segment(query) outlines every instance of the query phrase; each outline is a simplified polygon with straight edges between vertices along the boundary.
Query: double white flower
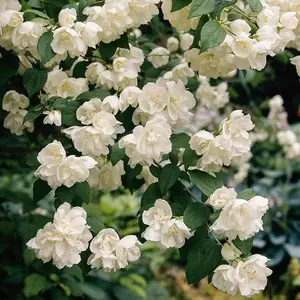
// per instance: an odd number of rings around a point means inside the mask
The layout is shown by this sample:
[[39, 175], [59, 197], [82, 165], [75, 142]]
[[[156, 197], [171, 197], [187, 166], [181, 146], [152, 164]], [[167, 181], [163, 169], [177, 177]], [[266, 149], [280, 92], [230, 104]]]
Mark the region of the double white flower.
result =
[[71, 267], [75, 264], [77, 264], [81, 261], [80, 252], [87, 250], [89, 241], [93, 238], [86, 221], [87, 215], [83, 208], [79, 207], [71, 207], [69, 203], [63, 203], [57, 210], [54, 216], [53, 223], [49, 222], [44, 227], [38, 231], [36, 236], [29, 241], [27, 243], [28, 248], [34, 250], [37, 257], [45, 263], [53, 260], [53, 264], [60, 269], [64, 267]]

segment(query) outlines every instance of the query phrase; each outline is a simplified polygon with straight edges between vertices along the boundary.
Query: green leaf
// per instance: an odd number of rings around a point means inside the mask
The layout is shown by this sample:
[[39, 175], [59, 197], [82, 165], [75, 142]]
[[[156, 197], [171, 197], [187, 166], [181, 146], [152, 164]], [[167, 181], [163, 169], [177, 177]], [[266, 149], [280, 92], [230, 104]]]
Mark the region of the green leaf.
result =
[[195, 151], [191, 149], [189, 145], [188, 145], [185, 150], [183, 156], [183, 161], [186, 171], [190, 166], [194, 166], [197, 165], [197, 162], [199, 158]]
[[191, 203], [187, 208], [184, 213], [184, 222], [187, 226], [189, 229], [193, 230], [203, 225], [209, 218], [209, 210], [203, 203], [199, 202], [197, 203]]
[[154, 177], [159, 178], [161, 172], [161, 168], [160, 168], [156, 166], [152, 165], [149, 169], [151, 173]]
[[201, 31], [203, 27], [209, 20], [209, 19], [208, 15], [204, 15], [202, 16], [201, 16], [198, 24], [196, 29], [194, 33], [194, 40], [192, 46], [192, 48], [197, 48], [199, 47], [199, 43], [200, 39]]
[[194, 283], [198, 283], [202, 279], [211, 274], [222, 259], [221, 252], [221, 246], [217, 245], [215, 241], [208, 239], [200, 242], [195, 243], [189, 251], [188, 254], [186, 269], [186, 274], [187, 280], [189, 284]]
[[189, 204], [193, 203], [192, 202], [191, 196], [189, 195], [182, 184], [175, 184], [170, 190], [170, 203], [172, 210], [173, 215], [178, 216], [183, 216], [184, 213]]
[[110, 154], [110, 160], [113, 166], [115, 166], [120, 160], [124, 159], [126, 155], [125, 154], [125, 148], [119, 148], [118, 142], [112, 146]]
[[68, 4], [68, 0], [48, 0], [45, 2], [47, 2], [53, 5], [61, 8], [66, 5]]
[[101, 42], [99, 46], [99, 52], [102, 58], [103, 58], [106, 60], [110, 59], [115, 53], [118, 47], [119, 48], [124, 48], [129, 49], [129, 46], [128, 37], [126, 33], [122, 35], [121, 36], [119, 39], [107, 44], [108, 43], [105, 43]]
[[28, 3], [30, 6], [36, 8], [41, 9], [42, 7], [41, 0], [29, 0]]
[[190, 177], [191, 175], [192, 180], [200, 190], [201, 192], [207, 196], [210, 196], [216, 190], [222, 187], [223, 185], [222, 181], [204, 172], [200, 171], [189, 171]]
[[171, 138], [172, 146], [176, 148], [185, 148], [189, 145], [190, 137], [188, 134], [184, 133], [179, 133], [181, 134], [172, 134]]
[[238, 199], [249, 200], [254, 197], [257, 196], [257, 193], [251, 189], [246, 189], [244, 190], [237, 194], [239, 195], [237, 197]]
[[192, 4], [191, 5], [189, 16], [189, 18], [196, 17], [203, 15], [208, 14], [214, 11], [216, 3], [216, 1], [214, 0], [193, 0]]
[[38, 179], [34, 182], [33, 189], [33, 201], [36, 203], [43, 199], [46, 196], [50, 193], [52, 189], [51, 188], [46, 181], [40, 180], [42, 179]]
[[176, 166], [171, 164], [167, 164], [169, 165], [164, 166], [159, 177], [159, 181], [158, 182], [160, 190], [163, 196], [164, 195], [165, 195], [169, 188], [170, 188], [175, 184], [178, 179], [180, 175], [180, 169]]
[[106, 97], [111, 95], [107, 90], [99, 89], [95, 89], [91, 91], [88, 91], [78, 96], [77, 100], [86, 101], [88, 101], [94, 98], [98, 98], [102, 100]]
[[91, 62], [83, 61], [78, 63], [77, 63], [74, 69], [73, 73], [73, 77], [78, 78], [85, 78], [85, 74], [88, 66], [90, 63]]
[[154, 183], [150, 185], [144, 193], [141, 199], [141, 207], [139, 212], [141, 212], [144, 210], [146, 210], [152, 207], [157, 199], [160, 199], [162, 196], [158, 183]]
[[178, 148], [175, 148], [173, 147], [171, 152], [169, 154], [169, 158], [171, 162], [173, 165], [177, 165], [178, 163], [179, 158], [178, 157], [178, 152], [179, 152]]
[[50, 31], [46, 32], [40, 37], [37, 47], [38, 51], [38, 52], [41, 58], [41, 62], [43, 65], [50, 61], [55, 55], [54, 51], [52, 49], [51, 44], [53, 40], [53, 33]]
[[19, 58], [16, 56], [11, 52], [7, 52], [2, 54], [3, 56], [0, 60], [1, 69], [0, 78], [0, 87], [4, 85], [8, 80], [16, 74], [19, 68]]
[[60, 200], [60, 203], [69, 202], [67, 203], [72, 203], [72, 201], [75, 197], [77, 193], [77, 190], [76, 185], [73, 185], [73, 186], [69, 188], [65, 186], [61, 186], [57, 188], [55, 192], [55, 196]]
[[88, 216], [87, 218], [87, 222], [89, 226], [91, 226], [90, 230], [95, 234], [98, 234], [101, 230], [105, 228], [105, 227], [103, 223], [98, 217], [92, 216]]
[[40, 91], [44, 86], [47, 80], [48, 75], [47, 71], [40, 70], [32, 68], [27, 70], [26, 71], [23, 76], [23, 83], [28, 93], [30, 99], [36, 92]]
[[37, 118], [41, 115], [42, 115], [43, 112], [41, 111], [28, 111], [28, 113], [26, 115], [24, 120], [29, 122], [34, 122], [36, 119]]
[[52, 19], [50, 18], [44, 13], [38, 10], [32, 9], [28, 9], [24, 11], [24, 14], [31, 13], [36, 15], [42, 18], [44, 18], [50, 20]]
[[260, 0], [246, 0], [246, 2], [250, 7], [253, 12], [261, 12], [263, 10], [263, 6]]
[[172, 0], [172, 8], [171, 12], [174, 12], [179, 10], [185, 7], [186, 6], [187, 6], [193, 1], [191, 0]]
[[90, 190], [89, 186], [87, 182], [83, 182], [81, 183], [77, 183], [76, 186], [76, 195], [80, 197], [85, 203], [89, 203], [90, 195]]
[[82, 103], [81, 101], [73, 100], [71, 101], [69, 101], [65, 107], [61, 109], [62, 115], [62, 124], [66, 126], [73, 126], [78, 124], [78, 125], [82, 124], [77, 120], [76, 116], [76, 112], [78, 108], [82, 105]]
[[237, 237], [233, 242], [233, 243], [238, 249], [242, 251], [245, 256], [246, 256], [250, 253], [253, 243], [254, 237], [251, 238], [246, 240], [242, 241]]
[[238, 0], [230, 0], [224, 1], [220, 0], [216, 0], [217, 5], [216, 5], [215, 9], [211, 15], [212, 19], [219, 18], [222, 12], [226, 7], [234, 5], [237, 1]]
[[200, 44], [201, 50], [202, 52], [208, 49], [217, 47], [218, 46], [224, 41], [226, 36], [226, 32], [216, 21], [212, 20], [209, 20], [203, 27], [201, 31], [200, 38]]
[[45, 291], [50, 288], [51, 285], [50, 284], [45, 277], [39, 274], [35, 273], [31, 274], [32, 275], [27, 276], [25, 280], [24, 295], [28, 298], [35, 296]]

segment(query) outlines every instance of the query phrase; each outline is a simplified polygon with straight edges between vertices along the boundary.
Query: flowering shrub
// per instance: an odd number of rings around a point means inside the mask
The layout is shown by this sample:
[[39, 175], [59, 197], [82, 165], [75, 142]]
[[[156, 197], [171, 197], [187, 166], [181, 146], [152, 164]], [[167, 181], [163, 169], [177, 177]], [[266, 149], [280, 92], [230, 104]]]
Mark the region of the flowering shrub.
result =
[[[264, 70], [268, 59], [289, 46], [297, 48], [299, 13], [297, 6], [287, 6], [269, 1], [251, 0], [243, 1], [187, 0], [149, 0], [63, 1], [13, 1], [5, 0], [0, 7], [0, 29], [1, 63], [3, 67], [0, 83], [4, 91], [2, 107], [7, 113], [3, 126], [17, 136], [30, 133], [33, 139], [38, 126], [50, 126], [47, 144], [38, 150], [33, 197], [36, 204], [54, 191], [56, 212], [53, 219], [44, 225], [26, 244], [44, 263], [51, 262], [59, 269], [80, 264], [82, 268], [101, 268], [106, 272], [115, 272], [140, 259], [142, 242], [152, 241], [160, 248], [179, 248], [181, 258], [184, 262], [188, 283], [196, 283], [209, 275], [215, 287], [230, 294], [240, 294], [250, 297], [267, 287], [267, 277], [273, 272], [266, 266], [268, 258], [250, 253], [254, 235], [263, 230], [262, 218], [269, 208], [269, 200], [248, 189], [239, 193], [224, 186], [221, 173], [224, 168], [250, 159], [251, 133], [255, 126], [250, 116], [239, 109], [232, 110], [216, 120], [217, 130], [199, 129], [210, 124], [202, 116], [209, 112], [213, 119], [229, 101], [228, 85], [224, 81], [212, 86], [208, 78], [231, 77], [239, 70]], [[140, 234], [121, 237], [113, 228], [106, 228], [98, 218], [89, 218], [82, 206], [89, 201], [93, 189], [105, 192], [123, 189], [143, 192], [138, 213]], [[162, 44], [149, 44], [138, 28], [150, 22], [153, 17], [160, 13], [178, 32]], [[299, 157], [300, 147], [291, 131], [278, 131], [277, 137], [289, 159]], [[269, 116], [270, 122], [283, 124], [286, 116], [278, 99], [273, 99]], [[196, 196], [190, 191], [190, 184], [195, 184], [201, 193]], [[299, 69], [298, 57], [291, 61]], [[83, 258], [87, 251], [91, 252], [88, 258]]]

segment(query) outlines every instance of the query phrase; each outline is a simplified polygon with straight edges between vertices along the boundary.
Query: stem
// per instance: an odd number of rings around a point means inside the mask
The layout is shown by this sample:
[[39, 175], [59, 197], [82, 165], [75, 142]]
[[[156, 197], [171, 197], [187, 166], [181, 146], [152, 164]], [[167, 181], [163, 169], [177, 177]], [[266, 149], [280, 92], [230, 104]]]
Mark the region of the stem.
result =
[[218, 244], [222, 247], [223, 247], [223, 245], [214, 234], [213, 231], [211, 231], [207, 223], [207, 227], [210, 233]]

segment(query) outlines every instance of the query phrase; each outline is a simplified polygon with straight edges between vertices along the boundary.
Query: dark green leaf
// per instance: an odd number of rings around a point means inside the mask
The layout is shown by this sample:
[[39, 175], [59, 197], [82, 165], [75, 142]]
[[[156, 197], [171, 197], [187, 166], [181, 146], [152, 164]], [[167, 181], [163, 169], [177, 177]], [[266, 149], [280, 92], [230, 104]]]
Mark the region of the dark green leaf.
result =
[[173, 165], [177, 165], [178, 163], [179, 158], [178, 157], [178, 149], [173, 147], [172, 151], [169, 154], [169, 158], [170, 160]]
[[223, 185], [222, 181], [204, 172], [200, 171], [189, 171], [190, 177], [191, 175], [192, 180], [200, 190], [202, 192], [207, 196], [210, 196], [216, 190], [222, 187]]
[[33, 201], [36, 203], [43, 199], [43, 198], [49, 194], [52, 189], [51, 188], [46, 181], [40, 180], [42, 179], [38, 179], [34, 182], [33, 189]]
[[225, 8], [229, 6], [233, 5], [238, 1], [236, 0], [229, 0], [225, 1], [221, 0], [216, 0], [216, 7], [212, 14], [211, 15], [213, 19], [218, 18], [219, 18], [221, 14], [224, 9]]
[[65, 186], [58, 187], [55, 192], [55, 196], [59, 199], [61, 203], [68, 202], [68, 203], [72, 203], [72, 202], [75, 197], [77, 193], [76, 185], [73, 185], [73, 186], [69, 188]]
[[206, 15], [202, 15], [204, 16], [201, 16], [198, 24], [196, 29], [194, 33], [194, 39], [193, 43], [192, 48], [197, 48], [199, 47], [199, 43], [200, 39], [201, 31], [204, 25], [209, 21], [209, 17]]
[[244, 190], [237, 194], [239, 195], [237, 197], [238, 199], [249, 200], [254, 197], [257, 196], [257, 193], [254, 191], [250, 189], [245, 189], [247, 190]]
[[169, 165], [164, 166], [159, 177], [159, 181], [158, 182], [160, 190], [163, 196], [164, 195], [165, 195], [169, 188], [170, 188], [175, 184], [178, 179], [180, 175], [180, 169], [176, 166], [171, 164], [167, 164]]
[[181, 184], [175, 184], [170, 190], [170, 204], [172, 209], [173, 215], [178, 216], [183, 216], [184, 212], [188, 206], [188, 205], [192, 203], [192, 201], [191, 197], [184, 188], [185, 187]]
[[80, 197], [85, 203], [89, 203], [90, 195], [90, 190], [89, 186], [87, 182], [83, 182], [81, 183], [77, 183], [76, 186], [76, 195]]
[[38, 9], [42, 8], [41, 0], [29, 0], [28, 3], [31, 7], [38, 8]]
[[33, 69], [29, 69], [24, 73], [23, 78], [23, 83], [28, 93], [29, 97], [31, 97], [37, 92], [41, 90], [44, 86], [47, 80], [48, 75], [46, 71], [36, 69], [32, 68]]
[[202, 279], [211, 274], [222, 259], [221, 252], [221, 247], [215, 243], [217, 242], [207, 239], [197, 243], [195, 243], [189, 251], [187, 261], [186, 270], [186, 274], [187, 280], [189, 284], [194, 283], [198, 283]]
[[146, 210], [152, 207], [157, 199], [160, 199], [162, 196], [158, 183], [154, 183], [150, 185], [144, 193], [141, 199], [141, 207], [140, 212], [142, 212], [144, 210]]
[[28, 113], [26, 115], [24, 120], [30, 122], [34, 122], [36, 119], [37, 118], [41, 115], [42, 115], [43, 112], [41, 111], [28, 111]]
[[259, 12], [263, 10], [263, 6], [261, 1], [259, 0], [246, 0], [246, 3], [250, 6], [251, 10], [255, 12]]
[[199, 202], [197, 203], [191, 203], [187, 208], [184, 213], [184, 222], [187, 226], [189, 228], [192, 230], [196, 229], [198, 227], [202, 226], [209, 218], [209, 210], [203, 203]]
[[189, 143], [190, 139], [190, 136], [188, 134], [184, 133], [179, 133], [181, 134], [172, 134], [171, 138], [172, 146], [176, 148], [186, 148]]
[[78, 125], [82, 124], [77, 120], [76, 115], [76, 113], [77, 109], [83, 104], [79, 101], [75, 100], [71, 101], [69, 101], [65, 107], [61, 109], [62, 115], [62, 124], [66, 126], [73, 126], [78, 124]]
[[43, 65], [50, 61], [55, 55], [54, 51], [52, 49], [51, 44], [53, 40], [53, 33], [50, 31], [46, 32], [40, 37], [40, 38], [38, 42], [38, 47], [37, 45], [38, 52], [41, 58], [41, 62]]
[[50, 19], [49, 16], [48, 16], [44, 13], [38, 10], [32, 9], [27, 9], [24, 11], [24, 15], [27, 14], [31, 13], [36, 15], [42, 18], [46, 19]]
[[50, 284], [45, 277], [39, 274], [35, 273], [34, 273], [26, 277], [25, 281], [24, 294], [27, 298], [30, 298], [39, 294], [50, 288], [51, 285]]
[[98, 234], [101, 230], [105, 228], [105, 227], [103, 223], [98, 217], [92, 216], [88, 216], [87, 218], [87, 222], [89, 226], [91, 226], [90, 230], [95, 234]]
[[217, 47], [218, 46], [225, 40], [226, 34], [225, 30], [215, 21], [213, 20], [209, 20], [203, 27], [201, 31], [200, 38], [200, 44], [201, 50], [202, 52], [208, 49]]
[[4, 85], [10, 78], [16, 74], [19, 68], [19, 58], [16, 56], [11, 52], [6, 52], [8, 53], [3, 54], [3, 56], [0, 60], [1, 69], [0, 80], [0, 87]]
[[183, 156], [183, 161], [186, 171], [190, 166], [194, 166], [197, 165], [197, 161], [199, 158], [195, 151], [191, 149], [189, 145], [188, 145], [185, 150]]
[[112, 95], [106, 90], [100, 89], [96, 89], [84, 93], [80, 95], [79, 95], [77, 99], [83, 101], [88, 101], [94, 98], [97, 98], [102, 100], [106, 97]]
[[87, 69], [87, 67], [90, 63], [91, 62], [83, 61], [78, 63], [77, 63], [74, 69], [73, 73], [73, 77], [78, 78], [85, 78], [85, 74]]
[[119, 146], [117, 142], [116, 144], [112, 146], [110, 154], [110, 160], [113, 166], [115, 166], [120, 160], [124, 159], [126, 155], [125, 154], [125, 149], [123, 148], [119, 148]]
[[99, 46], [99, 52], [102, 58], [106, 59], [107, 60], [111, 58], [115, 53], [118, 47], [119, 48], [124, 48], [129, 49], [129, 45], [128, 38], [127, 34], [125, 32], [119, 39], [114, 41], [110, 43], [105, 43], [101, 42]]
[[62, 8], [64, 6], [68, 4], [68, 0], [46, 0], [46, 2], [58, 7]]
[[242, 251], [244, 255], [248, 255], [250, 253], [253, 243], [254, 237], [250, 238], [246, 240], [242, 241], [237, 237], [233, 242], [233, 243], [238, 249]]
[[172, 8], [171, 12], [174, 12], [179, 10], [185, 7], [186, 6], [187, 6], [193, 1], [191, 0], [172, 0]]
[[151, 173], [154, 177], [159, 178], [161, 172], [161, 168], [160, 168], [156, 166], [153, 165], [149, 168]]
[[189, 18], [196, 17], [207, 14], [211, 13], [215, 9], [216, 1], [214, 0], [193, 0], [192, 4], [191, 5], [189, 16]]

